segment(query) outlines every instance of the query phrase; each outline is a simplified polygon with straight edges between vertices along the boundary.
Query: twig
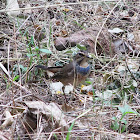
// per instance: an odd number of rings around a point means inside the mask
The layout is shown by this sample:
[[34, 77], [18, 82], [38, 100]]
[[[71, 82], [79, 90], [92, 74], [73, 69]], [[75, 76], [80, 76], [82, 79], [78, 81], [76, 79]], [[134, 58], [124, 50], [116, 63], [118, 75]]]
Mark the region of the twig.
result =
[[[74, 122], [86, 114], [92, 110], [93, 109], [89, 109], [87, 110], [83, 113], [81, 114], [77, 117], [71, 121], [68, 122], [65, 126], [70, 124]], [[49, 140], [50, 140], [53, 134], [53, 132], [54, 134], [56, 130], [57, 131], [61, 129], [61, 127], [58, 128], [52, 131], [48, 139]]]
[[99, 31], [96, 37], [95, 44], [95, 49], [94, 47], [96, 56], [98, 59], [97, 48], [96, 50], [97, 46], [97, 41], [100, 34], [106, 22], [112, 13], [113, 11], [118, 5], [121, 1], [122, 0], [119, 0], [115, 6], [113, 8], [108, 15], [106, 19], [103, 23], [100, 30]]

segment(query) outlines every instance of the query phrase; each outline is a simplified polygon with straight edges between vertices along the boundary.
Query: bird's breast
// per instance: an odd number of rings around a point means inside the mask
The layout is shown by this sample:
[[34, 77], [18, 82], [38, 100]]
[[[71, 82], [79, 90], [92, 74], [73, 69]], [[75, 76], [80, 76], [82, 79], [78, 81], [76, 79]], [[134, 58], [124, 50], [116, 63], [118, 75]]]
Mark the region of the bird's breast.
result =
[[82, 67], [78, 65], [77, 64], [76, 69], [77, 74], [83, 75], [84, 76], [90, 73], [90, 66], [84, 67]]

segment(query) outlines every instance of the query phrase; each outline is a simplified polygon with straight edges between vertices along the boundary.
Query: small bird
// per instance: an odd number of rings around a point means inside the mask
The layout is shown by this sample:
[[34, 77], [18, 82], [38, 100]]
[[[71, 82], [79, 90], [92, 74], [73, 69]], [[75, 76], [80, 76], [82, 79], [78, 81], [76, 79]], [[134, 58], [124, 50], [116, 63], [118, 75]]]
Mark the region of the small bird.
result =
[[52, 73], [52, 75], [51, 79], [55, 79], [61, 82], [65, 85], [71, 84], [72, 85], [76, 86], [80, 83], [85, 80], [90, 73], [91, 69], [89, 64], [88, 61], [90, 57], [86, 54], [88, 53], [80, 52], [76, 54], [73, 61], [68, 64], [67, 64], [63, 67], [49, 67], [41, 65], [36, 65], [37, 68], [42, 68], [40, 69], [46, 70]]

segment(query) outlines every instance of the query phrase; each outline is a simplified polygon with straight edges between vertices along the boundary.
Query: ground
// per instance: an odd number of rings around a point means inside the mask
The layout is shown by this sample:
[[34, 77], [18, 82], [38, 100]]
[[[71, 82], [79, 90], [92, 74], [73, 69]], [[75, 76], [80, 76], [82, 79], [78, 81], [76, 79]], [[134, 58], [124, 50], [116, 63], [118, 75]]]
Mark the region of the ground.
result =
[[[0, 137], [3, 139], [70, 139], [74, 140], [77, 139], [97, 139], [95, 140], [105, 139], [116, 140], [131, 139], [135, 140], [140, 139], [140, 40], [140, 26], [139, 1], [135, 0], [131, 1], [109, 1], [67, 0], [51, 0], [47, 1], [39, 0], [35, 1], [31, 0], [30, 1], [20, 0], [18, 2], [14, 0], [11, 2], [2, 0], [0, 3], [0, 89]], [[48, 66], [63, 66], [71, 61], [76, 52], [87, 50], [92, 59], [89, 62], [91, 66], [91, 72], [88, 78], [82, 83], [75, 87], [73, 91], [65, 95], [61, 91], [57, 90], [53, 92], [49, 85], [55, 81], [49, 79], [44, 70], [36, 69], [35, 65], [40, 64]], [[20, 11], [14, 10], [20, 8]]]

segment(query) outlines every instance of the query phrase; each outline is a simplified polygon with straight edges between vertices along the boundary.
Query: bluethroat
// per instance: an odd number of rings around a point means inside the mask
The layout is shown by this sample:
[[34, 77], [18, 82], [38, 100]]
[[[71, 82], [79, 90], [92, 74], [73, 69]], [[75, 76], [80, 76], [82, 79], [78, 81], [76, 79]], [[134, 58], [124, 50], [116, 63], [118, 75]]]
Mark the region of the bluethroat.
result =
[[80, 52], [75, 55], [77, 56], [75, 56], [73, 61], [68, 64], [67, 64], [63, 67], [49, 67], [41, 65], [37, 65], [36, 67], [51, 72], [53, 74], [51, 78], [51, 79], [55, 79], [61, 82], [65, 85], [66, 85], [70, 84], [75, 86], [79, 84], [80, 83], [85, 80], [90, 73], [91, 69], [89, 64], [88, 61], [90, 57], [86, 54], [88, 53]]

